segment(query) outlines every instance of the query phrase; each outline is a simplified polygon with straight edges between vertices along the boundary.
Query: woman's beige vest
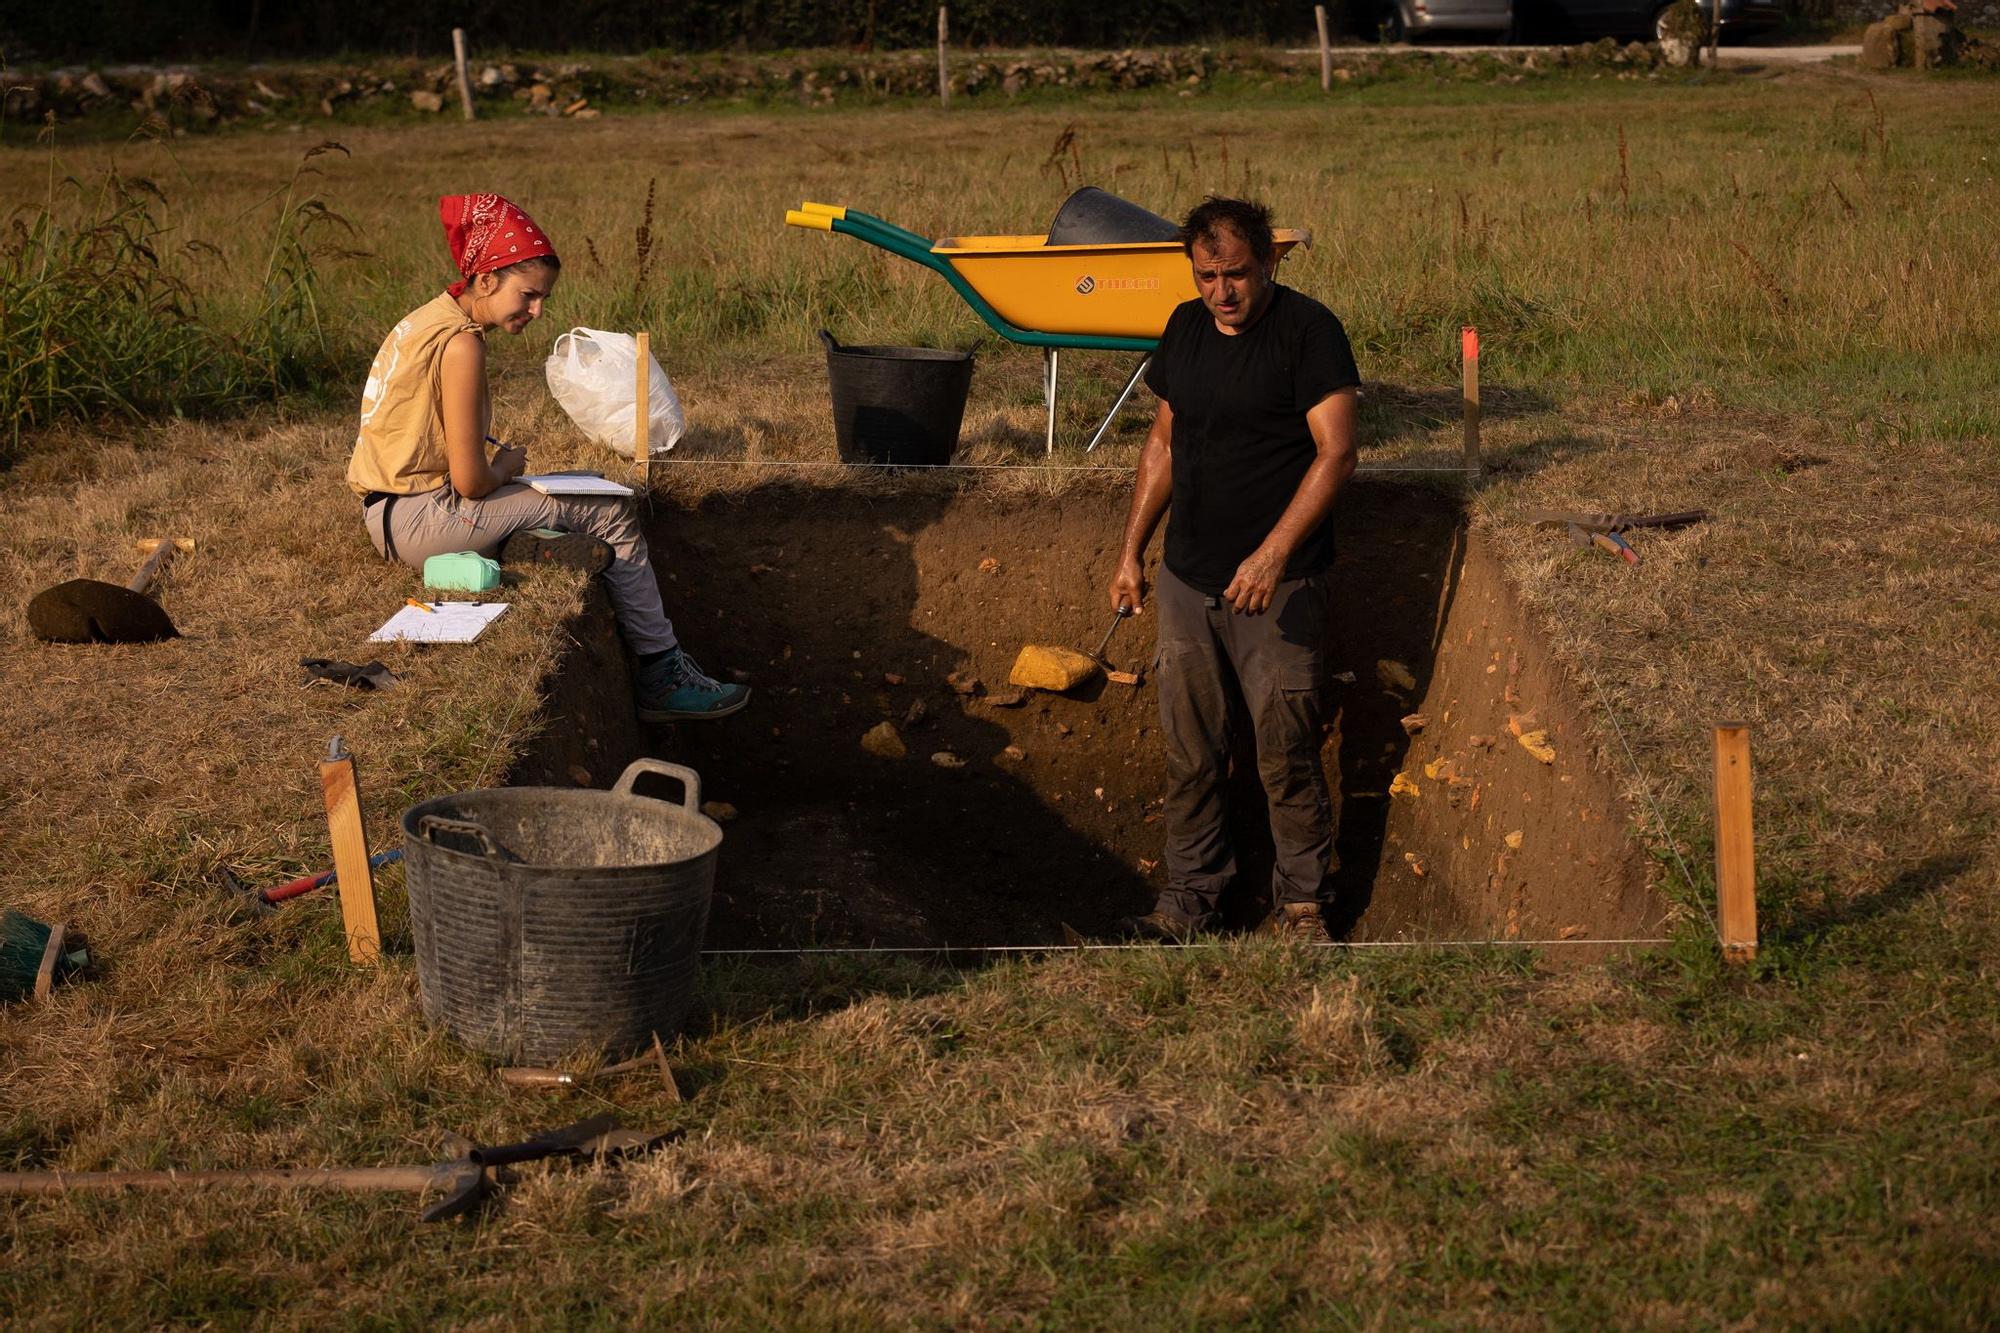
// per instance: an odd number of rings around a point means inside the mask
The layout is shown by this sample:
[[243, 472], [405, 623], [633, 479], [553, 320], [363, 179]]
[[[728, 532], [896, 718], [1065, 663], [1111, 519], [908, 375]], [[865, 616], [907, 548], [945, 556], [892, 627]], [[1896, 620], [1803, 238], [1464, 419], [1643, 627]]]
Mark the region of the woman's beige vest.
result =
[[441, 397], [440, 372], [445, 344], [460, 331], [483, 332], [447, 292], [409, 314], [390, 331], [372, 363], [361, 401], [360, 426], [346, 478], [354, 493], [415, 494], [437, 489], [448, 475]]

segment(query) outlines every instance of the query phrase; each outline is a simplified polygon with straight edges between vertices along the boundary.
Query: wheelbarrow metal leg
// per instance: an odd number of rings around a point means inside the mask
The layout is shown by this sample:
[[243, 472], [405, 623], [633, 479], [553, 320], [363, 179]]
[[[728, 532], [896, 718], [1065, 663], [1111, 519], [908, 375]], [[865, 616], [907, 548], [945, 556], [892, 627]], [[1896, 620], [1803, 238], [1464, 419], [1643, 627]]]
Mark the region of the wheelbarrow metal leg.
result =
[[1044, 349], [1044, 393], [1046, 416], [1045, 454], [1052, 456], [1055, 438], [1059, 348], [1047, 345]]
[[1120, 394], [1086, 447], [1085, 453], [1092, 452], [1109, 430], [1150, 363], [1150, 355], [1143, 356], [1129, 378]]

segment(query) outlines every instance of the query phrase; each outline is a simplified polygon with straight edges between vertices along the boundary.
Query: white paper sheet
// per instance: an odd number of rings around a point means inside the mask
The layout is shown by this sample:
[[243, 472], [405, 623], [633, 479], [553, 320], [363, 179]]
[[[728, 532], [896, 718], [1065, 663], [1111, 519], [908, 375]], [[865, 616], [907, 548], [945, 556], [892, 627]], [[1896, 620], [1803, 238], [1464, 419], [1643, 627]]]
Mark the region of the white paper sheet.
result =
[[432, 612], [406, 605], [370, 636], [369, 642], [391, 642], [462, 643], [474, 641], [483, 630], [508, 609], [508, 603], [484, 603], [431, 601]]
[[632, 488], [612, 480], [589, 474], [538, 474], [521, 476], [518, 480], [545, 494], [555, 496], [630, 496], [635, 493]]

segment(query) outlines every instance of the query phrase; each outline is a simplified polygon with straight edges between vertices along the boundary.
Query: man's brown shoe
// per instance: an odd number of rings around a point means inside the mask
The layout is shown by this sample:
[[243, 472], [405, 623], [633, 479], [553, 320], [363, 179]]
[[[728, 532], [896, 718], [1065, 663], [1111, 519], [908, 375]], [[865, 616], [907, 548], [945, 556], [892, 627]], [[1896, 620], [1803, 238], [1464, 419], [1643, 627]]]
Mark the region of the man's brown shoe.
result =
[[1212, 928], [1212, 918], [1190, 920], [1169, 912], [1157, 909], [1144, 915], [1124, 918], [1117, 923], [1116, 934], [1120, 939], [1135, 942], [1188, 943], [1196, 936]]
[[1325, 924], [1320, 906], [1317, 902], [1284, 903], [1261, 924], [1260, 932], [1290, 941], [1316, 945], [1331, 944], [1333, 940]]

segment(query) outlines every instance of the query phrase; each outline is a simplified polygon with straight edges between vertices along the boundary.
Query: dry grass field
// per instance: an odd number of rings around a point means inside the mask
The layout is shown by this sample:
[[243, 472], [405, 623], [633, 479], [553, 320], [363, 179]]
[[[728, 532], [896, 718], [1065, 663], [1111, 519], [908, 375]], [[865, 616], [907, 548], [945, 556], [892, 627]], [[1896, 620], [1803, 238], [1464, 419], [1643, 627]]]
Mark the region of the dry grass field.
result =
[[[280, 337], [295, 365], [337, 368], [223, 415], [30, 423], [10, 445], [0, 546], [0, 902], [87, 930], [101, 970], [45, 1004], [0, 1012], [0, 1167], [349, 1165], [433, 1160], [447, 1131], [495, 1142], [606, 1108], [681, 1137], [623, 1171], [531, 1167], [477, 1223], [424, 1228], [405, 1198], [265, 1193], [9, 1200], [0, 1211], [0, 1309], [14, 1325], [550, 1323], [597, 1325], [1987, 1325], [2000, 1317], [1993, 1120], [2000, 1096], [1994, 662], [2000, 661], [2000, 281], [1989, 234], [2000, 200], [1996, 85], [1803, 72], [1657, 83], [1397, 84], [1330, 99], [1107, 98], [1006, 109], [703, 113], [345, 131], [302, 184], [332, 211]], [[566, 271], [547, 320], [496, 355], [498, 429], [552, 463], [593, 460], [542, 389], [539, 362], [562, 327], [647, 327], [690, 412], [691, 433], [651, 501], [661, 513], [760, 477], [758, 464], [832, 461], [816, 329], [856, 341], [978, 346], [966, 457], [995, 464], [1040, 462], [1039, 366], [985, 333], [938, 280], [849, 239], [783, 229], [782, 209], [807, 198], [854, 204], [930, 234], [1034, 229], [1079, 175], [1168, 212], [1218, 190], [1255, 192], [1316, 238], [1282, 273], [1344, 317], [1369, 382], [1364, 467], [1435, 468], [1455, 457], [1458, 326], [1485, 334], [1490, 475], [1465, 501], [1587, 702], [1681, 921], [1672, 945], [1576, 970], [1495, 949], [1304, 953], [1243, 939], [1185, 951], [1048, 957], [970, 969], [841, 957], [709, 968], [706, 1018], [672, 1053], [691, 1099], [674, 1105], [636, 1081], [559, 1094], [516, 1093], [420, 1019], [409, 957], [356, 973], [324, 895], [259, 922], [232, 909], [217, 872], [273, 883], [328, 861], [311, 762], [336, 730], [362, 755], [378, 847], [407, 802], [497, 778], [529, 735], [573, 583], [537, 579], [475, 654], [387, 654], [410, 685], [381, 699], [298, 688], [298, 656], [371, 657], [362, 639], [410, 585], [371, 556], [340, 478], [360, 374], [381, 330], [446, 277], [434, 196], [491, 187], [522, 201], [562, 244]], [[274, 132], [0, 154], [3, 205], [84, 219], [106, 166], [152, 182], [161, 259], [210, 327], [251, 329], [268, 309], [282, 192], [315, 134]], [[1754, 968], [1724, 969], [1708, 935], [1708, 726], [1733, 717], [1755, 727], [1764, 947]], [[129, 575], [135, 537], [197, 535], [162, 595], [189, 637], [151, 648], [54, 649], [27, 636], [26, 596], [65, 577]], [[1074, 450], [1123, 372], [1117, 358], [1072, 357], [1059, 466], [968, 483], [810, 475], [826, 485], [1069, 487], [1078, 467], [1129, 464], [1142, 413], [1089, 460]], [[1517, 520], [1539, 507], [1712, 511], [1628, 568]]]

